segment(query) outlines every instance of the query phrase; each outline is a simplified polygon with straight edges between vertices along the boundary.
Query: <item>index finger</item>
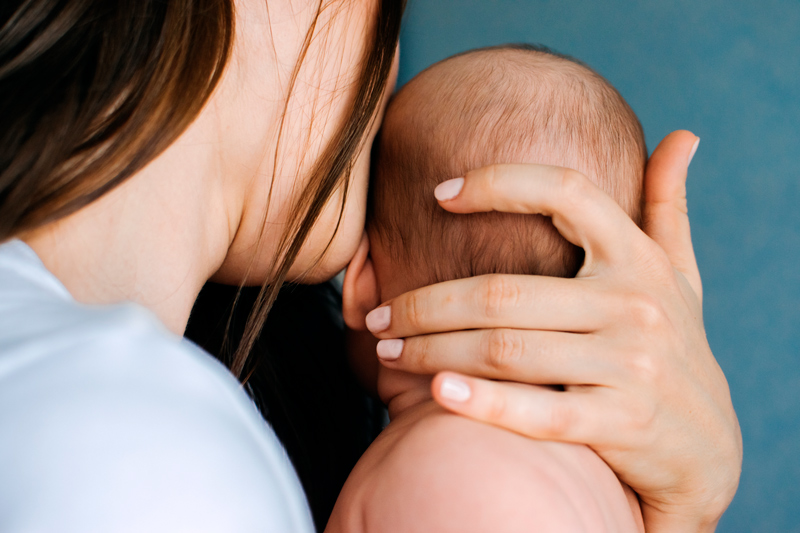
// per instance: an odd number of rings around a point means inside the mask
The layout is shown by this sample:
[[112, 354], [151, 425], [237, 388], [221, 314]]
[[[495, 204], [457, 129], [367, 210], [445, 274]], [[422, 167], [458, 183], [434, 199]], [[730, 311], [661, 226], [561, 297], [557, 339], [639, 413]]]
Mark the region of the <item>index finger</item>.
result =
[[538, 214], [550, 217], [558, 230], [567, 240], [584, 249], [586, 256], [585, 265], [592, 265], [594, 261], [627, 262], [637, 240], [647, 238], [619, 205], [584, 175], [575, 170], [555, 166], [532, 164], [496, 164], [470, 171], [463, 177], [441, 183], [434, 193], [444, 209], [456, 213], [466, 213], [494, 211], [525, 214]]
[[447, 281], [409, 291], [386, 302], [366, 316], [366, 327], [378, 338], [389, 339], [468, 329], [511, 328], [577, 332], [582, 333], [594, 331], [604, 326], [612, 295], [595, 288], [590, 280], [584, 280], [539, 276], [493, 274]]

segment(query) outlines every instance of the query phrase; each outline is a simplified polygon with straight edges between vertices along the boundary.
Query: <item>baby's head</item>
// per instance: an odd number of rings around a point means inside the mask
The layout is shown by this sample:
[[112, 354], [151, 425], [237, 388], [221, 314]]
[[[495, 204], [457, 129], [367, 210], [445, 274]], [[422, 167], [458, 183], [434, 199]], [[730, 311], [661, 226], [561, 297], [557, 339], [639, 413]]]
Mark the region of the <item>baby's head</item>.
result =
[[644, 169], [647, 155], [642, 127], [630, 107], [608, 82], [586, 66], [540, 47], [513, 45], [472, 51], [446, 59], [422, 72], [397, 93], [387, 110], [375, 155], [367, 223], [371, 253], [384, 300], [412, 288], [446, 280], [491, 273], [532, 274], [567, 277], [576, 275], [583, 258], [583, 252], [563, 239], [546, 217], [496, 213], [452, 214], [439, 207], [432, 192], [441, 181], [464, 175], [467, 171], [494, 163], [539, 163], [571, 168], [582, 172], [619, 203], [635, 222], [639, 223]]

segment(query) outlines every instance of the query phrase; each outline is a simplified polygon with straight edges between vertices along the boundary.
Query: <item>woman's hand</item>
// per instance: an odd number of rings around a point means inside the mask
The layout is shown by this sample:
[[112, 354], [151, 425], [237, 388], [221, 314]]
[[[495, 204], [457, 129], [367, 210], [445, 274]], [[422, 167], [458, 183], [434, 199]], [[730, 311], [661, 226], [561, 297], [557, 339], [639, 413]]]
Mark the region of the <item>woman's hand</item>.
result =
[[[584, 443], [592, 447], [640, 496], [647, 531], [712, 531], [733, 497], [738, 484], [742, 454], [741, 435], [724, 376], [707, 343], [703, 326], [701, 284], [691, 243], [685, 196], [686, 169], [699, 139], [689, 132], [674, 132], [661, 143], [648, 163], [645, 186], [644, 231], [640, 230], [611, 198], [576, 171], [536, 165], [494, 165], [468, 173], [462, 181], [445, 182], [436, 191], [442, 207], [456, 213], [493, 211], [546, 214], [566, 238], [586, 251], [586, 261], [575, 279], [530, 276], [492, 275], [447, 282], [405, 293], [370, 313], [367, 324], [380, 339], [404, 339], [400, 358], [383, 363], [388, 367], [426, 375], [441, 372], [433, 382], [433, 394], [442, 407], [535, 438]], [[563, 392], [533, 385], [564, 385]]]

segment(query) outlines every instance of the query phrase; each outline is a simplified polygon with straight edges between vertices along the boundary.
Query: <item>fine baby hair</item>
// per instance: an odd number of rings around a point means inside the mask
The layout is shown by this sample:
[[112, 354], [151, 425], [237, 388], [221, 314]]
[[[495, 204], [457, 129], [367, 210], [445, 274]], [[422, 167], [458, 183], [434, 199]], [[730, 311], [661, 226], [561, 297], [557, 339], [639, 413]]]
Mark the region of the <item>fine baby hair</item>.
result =
[[370, 241], [381, 245], [415, 287], [452, 279], [492, 273], [533, 274], [568, 277], [576, 274], [583, 260], [583, 251], [564, 240], [546, 217], [497, 213], [451, 214], [437, 205], [432, 191], [440, 182], [463, 175], [471, 169], [495, 163], [540, 163], [578, 169], [616, 200], [635, 222], [639, 223], [644, 169], [647, 153], [643, 131], [637, 117], [615, 88], [582, 62], [537, 45], [506, 45], [469, 51], [446, 59], [423, 71], [400, 90], [391, 101], [376, 148], [367, 222]]

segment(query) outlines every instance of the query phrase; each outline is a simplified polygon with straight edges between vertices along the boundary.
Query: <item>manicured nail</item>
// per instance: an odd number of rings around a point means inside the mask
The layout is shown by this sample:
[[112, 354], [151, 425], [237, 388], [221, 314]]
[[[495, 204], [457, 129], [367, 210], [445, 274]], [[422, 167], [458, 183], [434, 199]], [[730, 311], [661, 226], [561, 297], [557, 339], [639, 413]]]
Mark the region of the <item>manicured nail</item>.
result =
[[392, 361], [398, 359], [403, 351], [404, 339], [389, 339], [379, 341], [376, 349], [378, 357], [387, 361]]
[[690, 164], [696, 152], [699, 145], [700, 139], [698, 136], [693, 146], [689, 157], [687, 166]]
[[436, 199], [440, 201], [444, 201], [453, 199], [459, 194], [463, 187], [464, 182], [464, 178], [461, 177], [442, 182], [435, 188], [434, 193]]
[[443, 397], [452, 401], [459, 402], [465, 402], [471, 397], [471, 391], [468, 385], [462, 381], [448, 377], [443, 380], [441, 385], [440, 392]]
[[372, 310], [366, 317], [366, 326], [371, 332], [376, 333], [383, 331], [389, 327], [391, 320], [391, 309], [389, 306], [385, 306]]

